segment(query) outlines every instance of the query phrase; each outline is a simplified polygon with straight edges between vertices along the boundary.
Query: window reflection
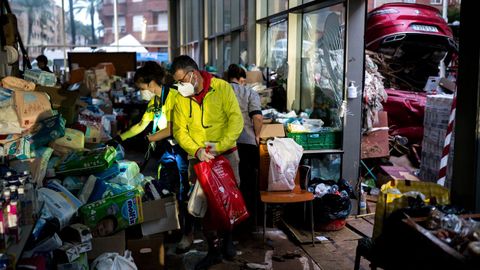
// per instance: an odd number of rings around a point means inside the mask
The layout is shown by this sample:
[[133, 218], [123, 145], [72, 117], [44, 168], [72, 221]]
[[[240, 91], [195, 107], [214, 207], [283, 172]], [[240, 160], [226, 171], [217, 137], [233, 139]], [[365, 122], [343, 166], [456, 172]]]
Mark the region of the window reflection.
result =
[[267, 33], [267, 63], [268, 83], [272, 90], [272, 100], [269, 105], [282, 113], [286, 111], [286, 86], [288, 73], [287, 52], [288, 24], [286, 20], [269, 25]]
[[268, 0], [268, 15], [272, 15], [288, 9], [288, 0]]
[[339, 113], [342, 104], [343, 98], [344, 62], [344, 36], [343, 25], [345, 21], [344, 16], [344, 6], [341, 4], [309, 13], [303, 14], [302, 47], [302, 57], [301, 64], [302, 68], [301, 79], [301, 110], [311, 113], [310, 118], [322, 119], [325, 127], [334, 127], [338, 128], [342, 127], [342, 123]]

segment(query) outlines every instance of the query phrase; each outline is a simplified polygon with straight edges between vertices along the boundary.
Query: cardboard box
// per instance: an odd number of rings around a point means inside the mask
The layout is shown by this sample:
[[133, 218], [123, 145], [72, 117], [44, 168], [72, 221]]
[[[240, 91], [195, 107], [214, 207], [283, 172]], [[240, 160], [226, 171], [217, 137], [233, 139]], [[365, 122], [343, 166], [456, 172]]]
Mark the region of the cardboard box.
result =
[[113, 235], [105, 237], [94, 237], [92, 240], [92, 250], [88, 254], [88, 260], [92, 260], [96, 258], [106, 252], [116, 252], [123, 255], [126, 248], [125, 231], [121, 231]]
[[261, 71], [247, 71], [246, 74], [246, 82], [247, 84], [256, 83], [263, 83], [263, 76]]
[[142, 203], [144, 219], [144, 223], [161, 219], [167, 217], [166, 209], [165, 204], [168, 200], [164, 199], [158, 199], [160, 200], [148, 201]]
[[[141, 224], [142, 233], [144, 236], [151, 235], [163, 232], [180, 229], [180, 225], [178, 217], [178, 208], [177, 201], [175, 196], [170, 197], [154, 201], [153, 205], [163, 203], [165, 211], [165, 215], [160, 218], [154, 218], [159, 217], [162, 213], [155, 215], [150, 215], [148, 219], [149, 221]], [[162, 212], [157, 209], [151, 206], [147, 206], [147, 211], [150, 212], [155, 211]]]
[[81, 67], [76, 67], [78, 68], [73, 68], [70, 72], [69, 84], [72, 84], [82, 82], [84, 79], [85, 72], [85, 68]]
[[114, 64], [110, 62], [103, 62], [96, 65], [95, 69], [105, 69], [109, 77], [116, 75], [116, 70]]
[[411, 172], [407, 169], [403, 167], [399, 166], [380, 166], [381, 170], [382, 170], [379, 174], [377, 180], [378, 178], [378, 183], [379, 187], [384, 184], [392, 180], [401, 180], [420, 181], [420, 179], [418, 178]]
[[128, 250], [132, 251], [132, 255], [134, 259], [135, 263], [139, 269], [146, 270], [158, 270], [165, 269], [165, 250], [163, 241], [164, 239], [163, 234], [154, 234], [156, 235], [146, 236], [140, 239], [136, 239], [128, 240], [127, 245]]
[[264, 124], [262, 127], [260, 134], [260, 138], [263, 140], [267, 140], [268, 138], [281, 137], [285, 137], [285, 130], [283, 124]]

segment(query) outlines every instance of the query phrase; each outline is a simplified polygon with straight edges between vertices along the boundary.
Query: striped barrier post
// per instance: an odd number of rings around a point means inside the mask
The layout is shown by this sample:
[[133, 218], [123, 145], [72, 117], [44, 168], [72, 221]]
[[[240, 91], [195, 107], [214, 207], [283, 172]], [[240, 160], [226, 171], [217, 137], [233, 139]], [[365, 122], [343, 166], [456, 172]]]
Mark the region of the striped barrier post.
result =
[[446, 179], [447, 175], [447, 167], [449, 155], [452, 136], [453, 130], [456, 111], [456, 103], [457, 93], [455, 90], [452, 102], [449, 120], [445, 139], [444, 144], [440, 166], [439, 174], [437, 182], [438, 185], [444, 186], [445, 184]]

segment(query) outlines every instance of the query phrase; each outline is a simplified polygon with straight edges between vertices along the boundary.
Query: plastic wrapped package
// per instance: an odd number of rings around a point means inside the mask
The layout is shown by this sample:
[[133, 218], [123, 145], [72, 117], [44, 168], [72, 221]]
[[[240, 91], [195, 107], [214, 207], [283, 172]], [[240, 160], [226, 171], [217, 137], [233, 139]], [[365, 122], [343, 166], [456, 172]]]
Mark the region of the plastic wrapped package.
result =
[[78, 130], [67, 128], [65, 130], [64, 136], [57, 139], [52, 142], [52, 148], [56, 149], [54, 147], [59, 146], [71, 149], [80, 150], [84, 148], [85, 138], [85, 137], [84, 133]]
[[64, 187], [60, 184], [52, 180], [47, 186], [39, 189], [38, 192], [45, 202], [45, 205], [53, 216], [59, 221], [61, 229], [68, 225], [71, 218], [83, 204], [81, 201], [72, 194]]
[[41, 120], [38, 124], [33, 127], [32, 134], [33, 134], [30, 138], [31, 145], [35, 148], [46, 145], [50, 142], [65, 135], [65, 119], [62, 118], [61, 115], [54, 115], [54, 116]]
[[23, 130], [23, 129], [20, 125], [18, 116], [13, 105], [5, 105], [7, 106], [0, 107], [0, 134], [21, 134]]
[[93, 174], [108, 169], [113, 163], [115, 161], [116, 151], [114, 148], [109, 146], [109, 147], [97, 149], [90, 151], [80, 151], [69, 154], [56, 168], [56, 173], [62, 175], [76, 175]]
[[68, 176], [63, 180], [62, 184], [64, 187], [74, 194], [80, 193], [78, 192], [83, 189], [84, 183], [80, 177]]
[[109, 235], [126, 228], [143, 222], [143, 215], [141, 198], [142, 194], [139, 190], [131, 190], [115, 196], [106, 198], [83, 206], [80, 210], [80, 214], [84, 221], [84, 224], [91, 228], [93, 236], [104, 236]]
[[[111, 131], [111, 126], [109, 118], [97, 105], [88, 105], [87, 108], [79, 112], [78, 123], [86, 127], [85, 136], [85, 141], [88, 143], [99, 143], [111, 139], [110, 135]], [[93, 104], [93, 100], [99, 100], [94, 98], [92, 101]], [[99, 102], [103, 102], [101, 99]]]
[[16, 91], [34, 91], [36, 86], [35, 83], [31, 82], [12, 76], [9, 76], [5, 77], [1, 80], [3, 87]]
[[20, 122], [20, 126], [24, 128], [29, 128], [39, 121], [49, 117], [53, 115], [50, 101], [47, 94], [42, 92], [41, 92], [14, 91], [14, 101], [16, 108], [17, 114], [19, 118]]
[[133, 161], [123, 160], [117, 162], [119, 166], [120, 171], [120, 175], [125, 178], [130, 179], [134, 178], [136, 175], [140, 173], [140, 169], [137, 163]]

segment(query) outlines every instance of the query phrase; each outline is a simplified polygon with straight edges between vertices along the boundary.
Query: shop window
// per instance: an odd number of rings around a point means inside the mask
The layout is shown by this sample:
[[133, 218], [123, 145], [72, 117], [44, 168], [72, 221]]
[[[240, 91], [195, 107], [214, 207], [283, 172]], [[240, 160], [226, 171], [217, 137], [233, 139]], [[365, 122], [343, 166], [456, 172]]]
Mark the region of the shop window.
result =
[[442, 0], [431, 0], [430, 4], [435, 5], [441, 5], [442, 4]]
[[300, 104], [301, 110], [309, 113], [311, 118], [320, 119], [324, 122], [325, 127], [341, 128], [343, 125], [339, 114], [343, 100], [344, 70], [344, 60], [345, 56], [344, 45], [344, 38], [345, 8], [342, 4], [303, 14], [302, 27], [301, 87], [300, 92], [301, 99]]

